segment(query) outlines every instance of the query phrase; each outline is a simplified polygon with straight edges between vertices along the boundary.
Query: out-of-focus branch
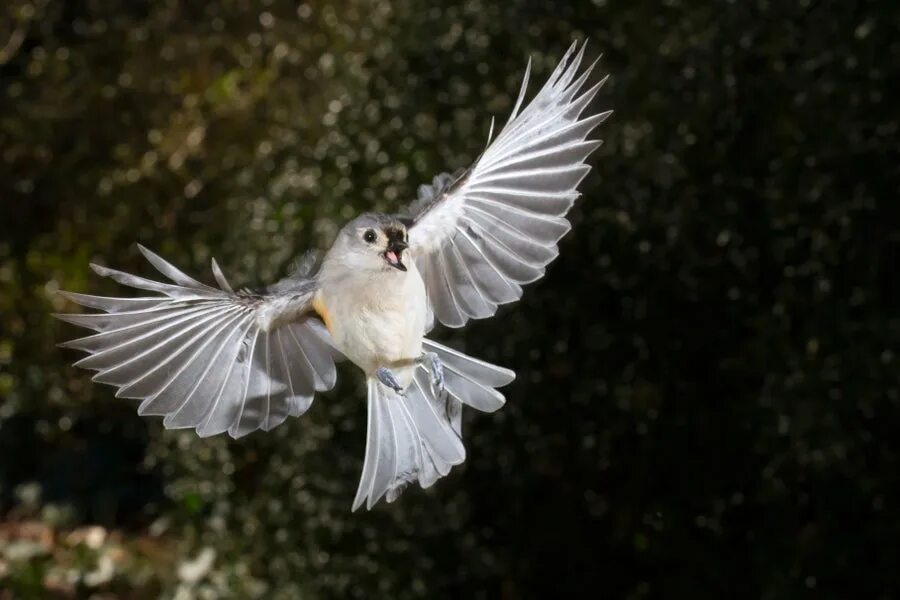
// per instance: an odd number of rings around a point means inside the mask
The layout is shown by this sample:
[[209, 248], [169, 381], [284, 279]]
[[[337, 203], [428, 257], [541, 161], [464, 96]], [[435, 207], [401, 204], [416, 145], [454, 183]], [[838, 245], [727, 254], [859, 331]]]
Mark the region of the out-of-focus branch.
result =
[[26, 22], [19, 25], [12, 33], [7, 43], [0, 51], [0, 65], [4, 65], [15, 56], [24, 40], [28, 23]]

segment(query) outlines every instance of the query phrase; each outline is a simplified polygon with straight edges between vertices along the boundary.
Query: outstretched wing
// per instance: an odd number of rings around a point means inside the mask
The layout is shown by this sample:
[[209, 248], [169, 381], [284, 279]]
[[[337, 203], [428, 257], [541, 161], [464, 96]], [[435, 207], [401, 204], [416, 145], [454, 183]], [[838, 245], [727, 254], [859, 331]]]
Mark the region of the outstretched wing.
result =
[[165, 428], [195, 428], [199, 435], [208, 436], [227, 431], [235, 439], [257, 429], [270, 430], [290, 416], [298, 416], [309, 410], [315, 392], [330, 389], [336, 380], [334, 356], [326, 328], [308, 311], [315, 284], [314, 276], [292, 278], [288, 284], [280, 284], [270, 293], [234, 292], [213, 259], [212, 270], [221, 290], [194, 280], [152, 252], [138, 246], [149, 262], [175, 284], [157, 282], [92, 264], [93, 271], [128, 286], [157, 294], [138, 298], [112, 298], [60, 292], [76, 304], [104, 311], [92, 314], [60, 314], [57, 318], [99, 332], [61, 345], [90, 353], [75, 365], [97, 371], [92, 380], [118, 386], [117, 397], [140, 399], [139, 414], [164, 416]]
[[541, 90], [520, 113], [530, 73], [530, 61], [519, 96], [508, 122], [472, 167], [459, 176], [439, 175], [431, 186], [421, 186], [418, 200], [411, 208], [410, 249], [424, 280], [432, 310], [443, 324], [459, 328], [471, 318], [487, 318], [495, 313], [499, 305], [520, 299], [523, 285], [543, 276], [545, 268], [558, 254], [557, 242], [571, 227], [565, 216], [579, 195], [575, 188], [591, 169], [583, 161], [603, 142], [586, 139], [590, 132], [607, 118], [612, 111], [582, 116], [606, 78], [581, 93], [594, 65], [590, 66], [576, 78], [584, 51], [583, 45], [576, 55], [574, 43]]

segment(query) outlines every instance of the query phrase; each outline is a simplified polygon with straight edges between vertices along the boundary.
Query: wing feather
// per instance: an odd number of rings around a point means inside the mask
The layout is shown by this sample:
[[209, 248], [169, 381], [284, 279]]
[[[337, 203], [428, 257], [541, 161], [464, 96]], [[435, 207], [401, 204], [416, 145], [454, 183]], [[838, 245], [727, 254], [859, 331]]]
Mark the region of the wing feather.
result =
[[505, 276], [501, 269], [492, 258], [487, 255], [484, 250], [473, 238], [474, 233], [469, 225], [464, 227], [457, 225], [457, 247], [467, 264], [471, 266], [471, 271], [476, 274], [479, 283], [493, 303], [497, 304], [514, 301], [520, 298], [522, 294], [522, 288]]
[[[120, 362], [104, 366], [92, 379], [97, 382], [120, 386], [122, 395], [157, 371], [164, 369], [169, 373], [168, 364], [174, 361], [180, 365], [179, 355], [189, 349], [198, 339], [208, 335], [217, 323], [217, 319], [231, 311], [221, 309], [209, 312], [201, 318], [193, 318], [171, 333], [164, 332], [139, 344], [129, 344], [129, 356], [123, 357], [121, 345], [114, 358]], [[143, 350], [146, 342], [154, 344]], [[98, 353], [89, 358], [98, 357]], [[95, 365], [86, 368], [97, 368]], [[79, 366], [84, 367], [83, 361]]]
[[85, 307], [92, 308], [109, 312], [123, 312], [133, 310], [140, 310], [155, 307], [161, 304], [162, 300], [158, 297], [118, 298], [111, 298], [63, 291], [59, 291], [58, 294], [70, 301]]
[[576, 189], [591, 168], [584, 162], [603, 142], [586, 137], [610, 115], [610, 111], [584, 115], [606, 78], [585, 90], [595, 63], [580, 71], [586, 45], [573, 44], [533, 99], [526, 104], [525, 100], [531, 65], [529, 60], [522, 86], [508, 121], [472, 167], [456, 178], [440, 174], [431, 185], [420, 188], [420, 199], [411, 207], [413, 223], [409, 230], [410, 250], [424, 279], [433, 315], [447, 326], [460, 327], [471, 318], [485, 318], [494, 314], [499, 305], [517, 300], [522, 292], [520, 285], [539, 279], [558, 254], [557, 243], [572, 227], [565, 217], [579, 195]]
[[162, 274], [179, 286], [197, 289], [207, 290], [216, 293], [220, 291], [206, 285], [189, 276], [142, 245], [138, 243], [137, 247], [144, 257]]
[[218, 386], [212, 401], [196, 431], [202, 437], [207, 437], [227, 431], [233, 421], [235, 413], [238, 408], [238, 394], [242, 392], [242, 388], [244, 377], [244, 369], [250, 365], [246, 360], [242, 361], [238, 358], [246, 352], [245, 341], [247, 337], [253, 331], [253, 319], [248, 319], [241, 330], [233, 332], [240, 334], [235, 337], [229, 337], [229, 342], [226, 347], [227, 353], [223, 362], [221, 376], [217, 380]]
[[153, 414], [165, 416], [164, 425], [169, 428], [190, 427], [199, 422], [208, 414], [214, 400], [214, 396], [222, 379], [223, 375], [219, 360], [227, 346], [227, 342], [242, 325], [250, 322], [253, 316], [245, 313], [236, 315], [232, 320], [222, 323], [215, 335], [196, 351], [193, 360], [180, 371], [166, 387], [187, 390], [182, 394], [168, 394], [164, 396], [158, 393], [152, 399], [161, 398], [168, 406], [148, 400], [140, 406], [144, 414]]
[[429, 271], [430, 286], [426, 287], [429, 291], [429, 298], [432, 302], [436, 313], [442, 315], [441, 320], [447, 324], [457, 327], [461, 326], [466, 322], [467, 318], [462, 312], [453, 294], [452, 285], [448, 277], [442, 249], [434, 257], [434, 264], [430, 266]]
[[477, 279], [472, 273], [469, 267], [464, 260], [458, 248], [453, 245], [448, 245], [444, 250], [449, 256], [446, 263], [451, 272], [450, 277], [455, 281], [461, 281], [465, 285], [457, 286], [453, 289], [457, 296], [465, 305], [465, 311], [471, 318], [483, 318], [494, 313], [495, 307], [485, 296], [481, 289]]
[[541, 267], [537, 267], [527, 262], [504, 245], [493, 233], [489, 224], [480, 219], [477, 211], [473, 211], [472, 219], [468, 223], [472, 232], [481, 242], [481, 248], [509, 281], [518, 284], [524, 284], [532, 282], [543, 276], [545, 270]]

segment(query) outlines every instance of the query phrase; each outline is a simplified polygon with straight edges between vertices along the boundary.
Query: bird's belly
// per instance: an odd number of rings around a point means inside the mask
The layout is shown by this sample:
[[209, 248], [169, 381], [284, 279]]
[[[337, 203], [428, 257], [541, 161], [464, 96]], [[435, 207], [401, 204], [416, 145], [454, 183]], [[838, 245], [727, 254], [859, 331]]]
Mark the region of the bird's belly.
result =
[[416, 333], [411, 326], [411, 319], [405, 318], [402, 307], [394, 307], [384, 310], [379, 307], [373, 309], [366, 307], [351, 316], [344, 322], [350, 325], [343, 333], [341, 344], [346, 350], [345, 354], [366, 371], [370, 373], [379, 367], [385, 366], [389, 368], [400, 362], [416, 359], [421, 351], [422, 332]]
[[405, 386], [412, 375], [412, 365], [421, 353], [425, 325], [426, 305], [424, 284], [416, 271], [411, 269], [406, 273], [398, 273], [399, 276], [354, 290], [345, 289], [325, 296], [323, 303], [328, 311], [327, 323], [335, 345], [347, 358], [371, 375], [381, 366], [393, 370]]

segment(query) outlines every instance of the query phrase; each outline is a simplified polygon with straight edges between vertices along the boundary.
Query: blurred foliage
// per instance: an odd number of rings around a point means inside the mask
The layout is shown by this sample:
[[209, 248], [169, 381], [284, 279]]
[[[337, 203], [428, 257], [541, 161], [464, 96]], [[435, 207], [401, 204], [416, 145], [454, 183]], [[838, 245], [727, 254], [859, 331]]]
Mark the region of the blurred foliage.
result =
[[[900, 6], [888, 1], [802, 2], [477, 1], [423, 4], [409, 0], [340, 3], [8, 0], [0, 10], [0, 509], [0, 598], [81, 597], [396, 598], [576, 596], [588, 589], [606, 597], [888, 597], [899, 589], [900, 489], [900, 290], [898, 284], [900, 161]], [[73, 308], [52, 293], [59, 288], [115, 295], [116, 285], [90, 277], [89, 260], [147, 274], [133, 243], [142, 242], [193, 274], [206, 273], [213, 253], [233, 281], [253, 285], [276, 280], [307, 247], [324, 247], [343, 220], [364, 208], [399, 209], [437, 172], [467, 165], [482, 149], [491, 116], [506, 117], [529, 54], [538, 79], [546, 75], [572, 40], [586, 37], [611, 79], [597, 103], [617, 110], [600, 132], [605, 139], [557, 263], [520, 303], [444, 339], [520, 373], [499, 414], [466, 416], [468, 462], [427, 492], [410, 488], [398, 503], [365, 513], [348, 512], [364, 455], [365, 412], [359, 374], [345, 367], [339, 389], [319, 397], [308, 416], [238, 442], [166, 430], [69, 365], [76, 356], [54, 346], [75, 333], [48, 314]]]
[[[68, 598], [92, 595], [97, 598], [109, 597], [150, 598], [158, 596], [162, 590], [162, 575], [172, 569], [173, 558], [164, 544], [154, 535], [124, 535], [120, 532], [110, 532], [99, 526], [83, 527], [64, 532], [40, 521], [22, 521], [0, 526], [0, 542], [3, 548], [3, 587], [0, 598]], [[207, 575], [213, 553], [209, 548], [195, 559], [186, 561], [179, 567], [182, 594], [188, 594], [192, 584]]]

